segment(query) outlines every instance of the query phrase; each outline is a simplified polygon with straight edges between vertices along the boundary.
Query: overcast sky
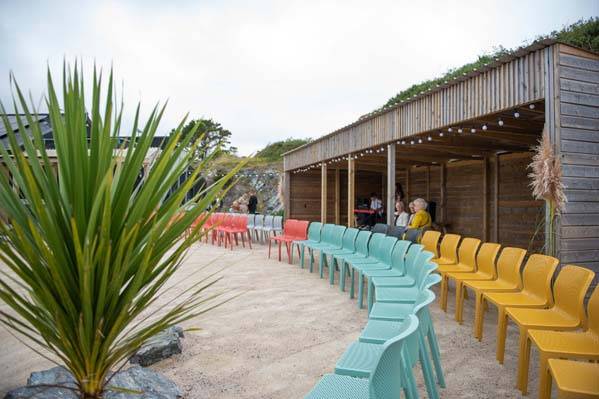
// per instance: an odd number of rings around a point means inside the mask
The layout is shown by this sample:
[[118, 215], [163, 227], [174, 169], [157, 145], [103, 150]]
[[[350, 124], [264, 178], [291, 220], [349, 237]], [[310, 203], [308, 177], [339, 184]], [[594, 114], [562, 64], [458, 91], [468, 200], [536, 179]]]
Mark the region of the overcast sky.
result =
[[59, 76], [63, 56], [69, 60], [80, 59], [89, 67], [95, 62], [107, 69], [113, 64], [119, 80], [124, 82], [126, 112], [131, 115], [137, 102], [147, 111], [158, 101], [170, 100], [160, 131], [165, 135], [188, 111], [191, 117], [212, 117], [233, 132], [233, 142], [243, 155], [250, 153], [270, 142], [290, 137], [317, 137], [343, 126], [385, 103], [389, 97], [414, 83], [439, 76], [448, 69], [475, 60], [476, 56], [498, 45], [513, 47], [580, 19], [599, 15], [599, 0], [489, 1], [326, 1], [153, 1], [36, 1], [0, 0], [0, 99], [6, 104], [9, 99], [8, 73], [12, 70], [23, 88], [29, 89], [37, 100], [44, 94], [46, 63]]

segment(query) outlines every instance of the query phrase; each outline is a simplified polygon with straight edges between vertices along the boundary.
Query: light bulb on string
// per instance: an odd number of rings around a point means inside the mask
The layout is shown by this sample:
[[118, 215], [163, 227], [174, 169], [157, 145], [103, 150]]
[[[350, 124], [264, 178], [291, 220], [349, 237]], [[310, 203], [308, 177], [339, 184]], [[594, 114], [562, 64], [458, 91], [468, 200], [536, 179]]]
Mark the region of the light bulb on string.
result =
[[420, 143], [422, 143], [422, 139], [420, 137], [418, 140], [418, 143], [422, 144]]
[[534, 108], [535, 110], [535, 104], [530, 104], [529, 107], [529, 109], [533, 110]]
[[444, 132], [442, 131], [439, 132], [439, 137], [443, 137], [444, 136]]
[[514, 113], [514, 117], [517, 118], [521, 117], [520, 116], [520, 113], [516, 110]]
[[448, 130], [449, 134], [450, 133], [453, 131], [452, 127], [449, 127]]
[[476, 133], [476, 129], [475, 128], [471, 128], [471, 133]]
[[462, 133], [462, 129], [460, 127], [458, 130], [458, 133], [462, 134], [460, 133]]
[[430, 136], [428, 136], [427, 139], [428, 141], [432, 141], [432, 137]]
[[484, 131], [486, 131], [488, 128], [486, 124], [483, 124], [482, 129]]
[[498, 120], [498, 124], [501, 128], [504, 124], [504, 121], [501, 119]]

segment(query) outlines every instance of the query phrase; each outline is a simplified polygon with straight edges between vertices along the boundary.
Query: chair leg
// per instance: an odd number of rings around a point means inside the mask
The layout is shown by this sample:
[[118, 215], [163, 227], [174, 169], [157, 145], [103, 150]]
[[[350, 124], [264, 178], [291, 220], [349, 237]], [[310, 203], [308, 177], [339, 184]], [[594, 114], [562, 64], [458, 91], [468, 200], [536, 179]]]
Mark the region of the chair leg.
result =
[[305, 247], [303, 244], [299, 244], [298, 247], [299, 254], [300, 260], [300, 268], [304, 269], [305, 251]]
[[463, 287], [463, 282], [456, 279], [455, 284], [456, 288], [455, 293], [456, 297], [455, 320], [461, 325], [463, 321], [462, 317], [463, 303], [464, 295], [466, 291]]
[[324, 264], [326, 260], [323, 250], [321, 250], [319, 254], [319, 273], [321, 280], [324, 276]]
[[441, 287], [441, 294], [440, 305], [442, 310], [446, 312], [447, 310], [447, 306], [448, 286], [448, 279], [446, 275], [442, 273], [441, 278], [442, 276]]
[[360, 309], [364, 308], [363, 307], [363, 296], [364, 298], [363, 291], [364, 282], [363, 279], [363, 273], [361, 269], [358, 273], [358, 297], [357, 304]]
[[438, 399], [439, 397], [433, 375], [429, 357], [426, 352], [425, 343], [423, 337], [422, 331], [418, 331], [419, 349], [419, 358], [426, 387], [428, 398]]
[[252, 240], [251, 235], [248, 230], [247, 234], [248, 238], [248, 245], [251, 250], [252, 248]]
[[476, 290], [475, 295], [475, 320], [473, 328], [474, 328], [474, 337], [481, 341], [483, 336], [483, 328], [485, 307], [483, 303], [484, 299], [482, 292]]
[[272, 243], [269, 239], [268, 246], [268, 258], [272, 257], [271, 256], [271, 247]]
[[[281, 262], [281, 249], [282, 243], [280, 240], [278, 243], [278, 261]], [[269, 236], [269, 240], [270, 242], [270, 238]]]
[[345, 278], [346, 272], [345, 274], [346, 268], [344, 260], [343, 262], [342, 260], [340, 264], [339, 283], [340, 291], [343, 292], [345, 291]]
[[290, 245], [290, 243], [286, 241], [285, 243], [286, 247], [286, 250], [288, 258], [288, 263], [290, 264], [292, 263], [291, 260], [292, 255]]
[[[245, 248], [245, 238], [243, 233], [240, 233], [241, 240], [243, 248]], [[236, 232], [236, 236], [237, 238], [237, 234]]]
[[330, 264], [328, 260], [327, 259], [327, 263], [329, 266], [329, 283], [331, 286], [334, 285], [334, 274], [336, 265], [336, 261], [334, 257], [335, 256], [331, 256], [331, 259]]
[[350, 294], [350, 299], [352, 299], [354, 298], [355, 290], [354, 286], [355, 276], [355, 270], [353, 267], [349, 266], [350, 278], [350, 289], [349, 296]]
[[519, 350], [518, 369], [518, 373], [517, 388], [521, 391], [523, 395], [527, 395], [528, 382], [531, 345], [530, 341], [528, 337], [528, 329], [521, 327], [519, 333], [520, 333], [519, 340]]
[[505, 312], [505, 308], [502, 306], [497, 306], [498, 310], [497, 335], [497, 339], [496, 358], [499, 363], [503, 365], [504, 358], [506, 337], [507, 333], [507, 316]]
[[436, 335], [432, 321], [427, 314], [429, 329], [428, 333], [428, 337], [429, 346], [431, 350], [433, 361], [434, 366], [437, 378], [437, 382], [440, 387], [445, 388], [446, 386], [441, 361], [440, 351], [437, 340]]
[[403, 368], [404, 374], [404, 380], [406, 383], [405, 391], [407, 399], [418, 399], [418, 392], [416, 383], [411, 366], [407, 363], [410, 363], [402, 356], [401, 360]]
[[370, 314], [373, 305], [374, 299], [374, 290], [375, 288], [372, 279], [367, 277], [367, 298], [368, 314]]
[[308, 251], [310, 255], [310, 260], [309, 258], [310, 263], [309, 268], [309, 272], [311, 273], [313, 272], [314, 258], [314, 250], [312, 249], [308, 249]]
[[540, 356], [539, 383], [539, 390], [538, 399], [550, 399], [551, 396], [552, 378], [549, 371], [548, 364], [548, 357], [545, 353], [541, 352], [539, 358]]

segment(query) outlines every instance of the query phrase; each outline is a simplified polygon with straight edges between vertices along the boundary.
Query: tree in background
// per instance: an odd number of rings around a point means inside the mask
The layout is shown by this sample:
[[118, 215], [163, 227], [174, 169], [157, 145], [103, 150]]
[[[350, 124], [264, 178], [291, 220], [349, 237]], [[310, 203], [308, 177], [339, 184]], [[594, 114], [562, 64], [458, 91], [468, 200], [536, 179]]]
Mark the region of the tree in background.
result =
[[312, 140], [308, 138], [302, 139], [289, 138], [284, 140], [272, 143], [270, 143], [261, 150], [256, 153], [256, 158], [261, 158], [269, 162], [278, 161], [282, 159], [282, 154], [283, 154], [305, 144], [309, 143]]
[[[203, 118], [189, 121], [182, 129], [182, 137], [186, 138], [191, 134], [191, 143], [199, 139], [201, 144], [193, 148], [194, 153], [192, 158], [197, 161], [202, 161], [208, 156], [214, 153], [229, 154], [236, 154], [237, 148], [231, 145], [231, 140], [232, 133], [228, 130], [223, 128], [221, 124], [211, 119], [206, 119]], [[175, 130], [173, 128], [171, 135]]]

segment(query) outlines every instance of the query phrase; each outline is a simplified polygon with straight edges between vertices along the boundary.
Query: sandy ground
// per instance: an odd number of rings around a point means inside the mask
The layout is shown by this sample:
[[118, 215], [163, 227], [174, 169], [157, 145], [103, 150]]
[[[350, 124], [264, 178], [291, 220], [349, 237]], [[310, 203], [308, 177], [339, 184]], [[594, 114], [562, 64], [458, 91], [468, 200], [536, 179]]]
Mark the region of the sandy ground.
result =
[[[218, 287], [244, 293], [241, 297], [189, 323], [184, 327], [201, 327], [202, 331], [188, 333], [183, 342], [184, 348], [182, 354], [152, 366], [176, 382], [187, 398], [302, 398], [324, 373], [332, 372], [336, 361], [351, 342], [357, 339], [367, 319], [366, 311], [358, 309], [354, 300], [334, 286], [298, 266], [267, 259], [267, 248], [256, 244], [254, 250], [238, 249], [231, 251], [198, 243], [176, 277], [182, 281], [182, 287], [194, 284], [209, 270], [227, 266]], [[471, 299], [466, 301], [464, 324], [460, 326], [453, 319], [454, 294], [450, 292], [448, 314], [443, 313], [435, 302], [431, 308], [440, 345], [447, 386], [439, 391], [442, 398], [521, 398], [515, 387], [517, 352], [517, 330], [510, 324], [504, 367], [495, 361], [495, 338], [496, 312], [491, 307], [485, 322], [485, 338], [481, 344], [472, 337], [473, 308]], [[4, 329], [0, 329], [0, 395], [11, 389], [24, 384], [30, 372], [52, 366], [48, 362], [20, 343]], [[533, 349], [529, 397], [536, 398], [538, 357]], [[422, 397], [427, 397], [418, 368], [415, 372]], [[164, 301], [177, 294], [174, 289], [160, 300]], [[204, 265], [210, 265], [208, 269], [197, 272]]]

